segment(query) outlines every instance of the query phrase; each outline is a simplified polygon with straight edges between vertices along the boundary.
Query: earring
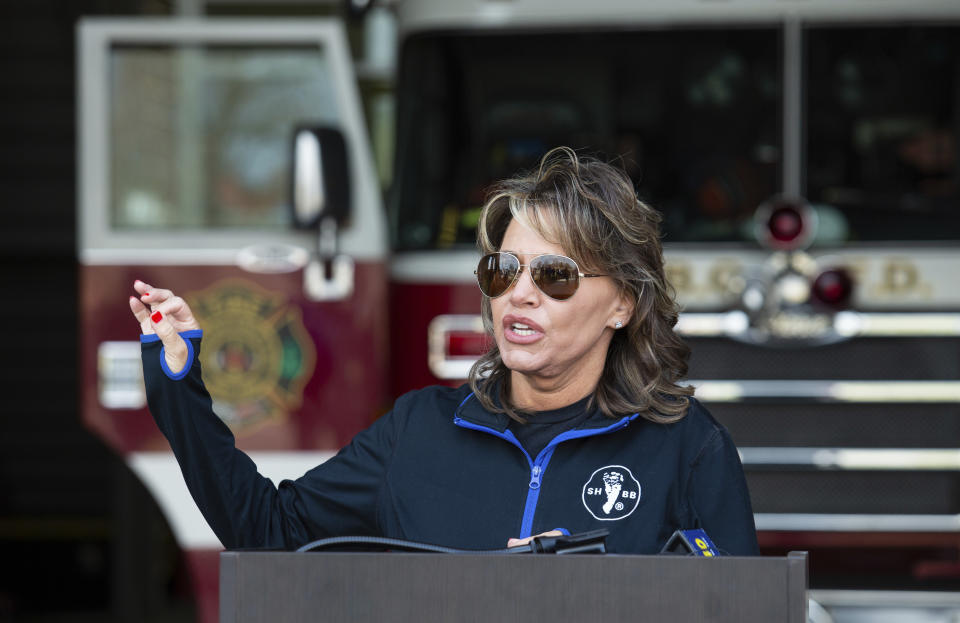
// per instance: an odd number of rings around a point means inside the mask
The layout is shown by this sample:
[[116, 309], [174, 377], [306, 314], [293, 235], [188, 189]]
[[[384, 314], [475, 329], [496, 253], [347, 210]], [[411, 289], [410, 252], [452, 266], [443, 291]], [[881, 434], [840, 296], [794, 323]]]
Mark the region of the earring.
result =
[[619, 320], [617, 320], [615, 324], [615, 329], [621, 329], [623, 326], [623, 322]]

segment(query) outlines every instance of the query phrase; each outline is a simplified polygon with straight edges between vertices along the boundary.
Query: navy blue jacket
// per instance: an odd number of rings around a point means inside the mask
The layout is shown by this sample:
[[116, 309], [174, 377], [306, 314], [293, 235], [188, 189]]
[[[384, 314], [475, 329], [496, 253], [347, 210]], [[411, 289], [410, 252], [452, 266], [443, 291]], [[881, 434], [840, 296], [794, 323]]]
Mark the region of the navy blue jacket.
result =
[[673, 424], [656, 424], [632, 414], [613, 421], [597, 412], [581, 426], [557, 436], [537, 457], [529, 457], [508, 429], [508, 416], [487, 412], [468, 388], [429, 387], [400, 396], [392, 410], [359, 434], [333, 458], [295, 480], [284, 480], [276, 488], [235, 445], [232, 433], [213, 412], [197, 359], [202, 333], [185, 331], [192, 361], [181, 375], [169, 375], [157, 336], [142, 336], [142, 356], [149, 405], [156, 422], [172, 446], [194, 500], [225, 547], [294, 548], [321, 537], [370, 534], [469, 549], [504, 548], [508, 538], [529, 536], [559, 527], [572, 533], [599, 528], [609, 528], [608, 550], [620, 553], [657, 553], [675, 529], [703, 528], [722, 552], [740, 555], [758, 554], [753, 516], [739, 456], [726, 430], [694, 399], [685, 418]]

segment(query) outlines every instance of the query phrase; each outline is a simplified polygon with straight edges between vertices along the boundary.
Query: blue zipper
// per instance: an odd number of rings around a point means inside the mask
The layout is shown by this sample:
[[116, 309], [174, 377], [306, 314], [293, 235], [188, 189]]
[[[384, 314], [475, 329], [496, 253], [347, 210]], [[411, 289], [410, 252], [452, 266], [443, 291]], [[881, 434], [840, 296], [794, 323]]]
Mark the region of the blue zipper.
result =
[[545, 470], [553, 454], [554, 447], [549, 444], [545, 449], [538, 454], [536, 461], [532, 463], [531, 472], [531, 478], [528, 487], [528, 492], [525, 504], [524, 509], [519, 538], [525, 538], [532, 535], [532, 525], [539, 497], [541, 485], [541, 481]]
[[[532, 526], [541, 487], [543, 475], [558, 444], [568, 440], [614, 432], [625, 427], [633, 420], [638, 417], [639, 413], [621, 419], [607, 427], [600, 429], [573, 430], [562, 433], [550, 441], [533, 461], [529, 455], [512, 432], [508, 429], [502, 432], [492, 428], [476, 424], [455, 416], [454, 423], [463, 428], [484, 432], [505, 440], [520, 449], [530, 465], [530, 476], [519, 538], [524, 538], [532, 536]], [[461, 407], [473, 395], [472, 393], [461, 403]]]

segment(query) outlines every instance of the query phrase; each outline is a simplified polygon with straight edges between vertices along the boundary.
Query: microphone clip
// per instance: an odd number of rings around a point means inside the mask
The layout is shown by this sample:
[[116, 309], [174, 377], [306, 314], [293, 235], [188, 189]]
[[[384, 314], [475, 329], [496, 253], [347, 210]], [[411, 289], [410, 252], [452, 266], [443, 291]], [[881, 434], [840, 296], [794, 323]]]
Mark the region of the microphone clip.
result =
[[661, 550], [660, 554], [671, 554], [690, 555], [702, 557], [715, 557], [721, 555], [719, 550], [708, 536], [704, 530], [700, 529], [690, 529], [688, 530], [676, 530]]

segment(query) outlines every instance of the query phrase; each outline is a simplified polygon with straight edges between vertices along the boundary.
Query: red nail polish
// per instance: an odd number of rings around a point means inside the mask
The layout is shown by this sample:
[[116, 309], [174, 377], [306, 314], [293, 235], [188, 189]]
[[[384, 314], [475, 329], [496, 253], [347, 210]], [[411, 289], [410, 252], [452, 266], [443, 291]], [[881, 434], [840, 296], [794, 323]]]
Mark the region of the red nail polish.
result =
[[162, 316], [161, 312], [157, 311], [151, 316], [152, 321], [156, 323], [162, 320], [163, 316]]
[[140, 296], [145, 297], [151, 296], [150, 295], [151, 293], [149, 292], [147, 292]]

